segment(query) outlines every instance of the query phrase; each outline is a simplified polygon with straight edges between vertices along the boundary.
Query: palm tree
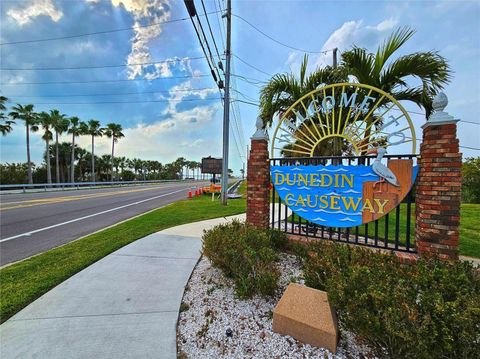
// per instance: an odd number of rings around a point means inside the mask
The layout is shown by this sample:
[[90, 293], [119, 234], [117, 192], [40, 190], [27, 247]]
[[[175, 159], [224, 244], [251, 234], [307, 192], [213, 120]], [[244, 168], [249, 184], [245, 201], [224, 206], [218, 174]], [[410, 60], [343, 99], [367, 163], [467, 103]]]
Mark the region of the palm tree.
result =
[[85, 174], [83, 169], [87, 167], [88, 162], [87, 161], [88, 156], [89, 157], [90, 153], [86, 150], [84, 148], [78, 147], [75, 152], [75, 156], [77, 161], [78, 174], [79, 174], [78, 178], [82, 181], [84, 180]]
[[[114, 144], [119, 141], [117, 140], [125, 136], [122, 132], [123, 128], [120, 124], [113, 123], [109, 123], [106, 128], [105, 130], [105, 134], [106, 134], [108, 138], [112, 138], [112, 159], [114, 158]], [[113, 170], [114, 166], [113, 160], [112, 160], [111, 165], [111, 181], [114, 181], [114, 174]]]
[[1, 134], [5, 136], [6, 134], [11, 132], [13, 130], [12, 125], [16, 122], [12, 120], [9, 120], [7, 116], [2, 112], [5, 110], [6, 110], [6, 106], [3, 104], [8, 101], [8, 98], [4, 96], [0, 96], [0, 111], [1, 109], [0, 116], [0, 121], [5, 123], [0, 123], [0, 130]]
[[[426, 111], [427, 119], [432, 110], [431, 100], [439, 90], [450, 81], [451, 75], [450, 67], [444, 58], [434, 51], [424, 52], [419, 52], [402, 56], [392, 61], [388, 61], [394, 53], [414, 35], [415, 31], [407, 27], [403, 27], [392, 33], [377, 50], [375, 54], [360, 48], [356, 47], [342, 54], [342, 65], [358, 82], [379, 88], [390, 94], [398, 100], [405, 100], [413, 102]], [[420, 80], [421, 84], [415, 87], [406, 82], [410, 76]]]
[[76, 182], [75, 181], [75, 175], [74, 177], [75, 171], [75, 137], [81, 136], [82, 132], [82, 128], [85, 126], [79, 121], [81, 120], [77, 117], [71, 117], [70, 120], [70, 128], [68, 129], [68, 133], [73, 135], [72, 136], [72, 141], [71, 162], [70, 170], [71, 175], [70, 178], [72, 183]]
[[291, 73], [279, 74], [274, 75], [264, 87], [260, 90], [260, 104], [259, 108], [261, 117], [266, 128], [272, 126], [275, 115], [281, 115], [301, 97], [314, 90], [320, 85], [342, 82], [346, 82], [348, 78], [343, 67], [333, 68], [328, 66], [322, 69], [319, 68], [307, 75], [308, 57], [309, 56], [305, 55], [300, 67], [300, 73], [298, 77]]
[[55, 109], [50, 111], [50, 115], [52, 119], [52, 126], [55, 131], [55, 154], [56, 176], [56, 182], [60, 184], [60, 171], [59, 150], [59, 135], [68, 130], [69, 124], [69, 120], [67, 119], [65, 114], [61, 114], [58, 110]]
[[98, 172], [99, 170], [99, 175], [101, 178], [105, 178], [105, 180], [108, 180], [108, 175], [109, 169], [111, 169], [112, 160], [111, 155], [106, 154], [101, 156], [98, 162], [99, 162], [99, 166]]
[[38, 115], [34, 111], [34, 104], [29, 104], [24, 106], [20, 104], [18, 104], [12, 108], [13, 111], [9, 114], [14, 120], [18, 119], [25, 122], [26, 130], [26, 142], [27, 154], [28, 176], [28, 183], [33, 185], [32, 169], [32, 165], [30, 155], [30, 131], [35, 132], [38, 130], [37, 122], [38, 120]]
[[83, 134], [92, 136], [91, 137], [91, 143], [92, 147], [91, 154], [92, 152], [91, 160], [92, 160], [91, 164], [92, 182], [95, 182], [95, 164], [94, 145], [94, 141], [95, 137], [102, 137], [104, 133], [104, 129], [101, 126], [99, 121], [92, 119], [87, 122], [87, 124], [84, 124], [82, 130]]
[[[119, 166], [121, 170], [122, 176], [123, 177], [123, 175], [125, 168], [127, 165], [127, 161], [126, 157], [120, 157], [119, 160]], [[121, 179], [124, 180], [123, 178]]]
[[47, 183], [51, 184], [52, 182], [51, 170], [50, 153], [50, 145], [49, 147], [50, 142], [53, 138], [53, 134], [52, 130], [53, 120], [50, 114], [46, 112], [41, 112], [39, 115], [39, 123], [44, 131], [42, 138], [46, 143], [46, 153], [47, 175]]

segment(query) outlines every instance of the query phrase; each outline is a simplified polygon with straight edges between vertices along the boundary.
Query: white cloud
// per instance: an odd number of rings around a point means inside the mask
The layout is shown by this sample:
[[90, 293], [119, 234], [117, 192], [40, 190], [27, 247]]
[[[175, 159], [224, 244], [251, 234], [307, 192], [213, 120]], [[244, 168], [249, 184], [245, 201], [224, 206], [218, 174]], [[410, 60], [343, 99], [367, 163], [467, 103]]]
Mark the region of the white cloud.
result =
[[[195, 90], [192, 85], [192, 79], [171, 88], [168, 97], [169, 102], [165, 110], [158, 115], [163, 119], [149, 124], [141, 123], [134, 127], [124, 129], [125, 138], [121, 139], [116, 147], [116, 153], [120, 156], [125, 156], [129, 158], [138, 157], [145, 159], [155, 159], [164, 162], [172, 161], [181, 156], [198, 160], [203, 156], [211, 155], [211, 148], [221, 148], [218, 142], [221, 129], [216, 127], [213, 121], [216, 113], [220, 107], [219, 103], [205, 105], [204, 103], [186, 111], [178, 111], [176, 107], [181, 101], [189, 96], [196, 95], [204, 100], [216, 90]], [[96, 151], [98, 155], [110, 153], [112, 144], [108, 138], [98, 138], [96, 142]], [[78, 141], [79, 145], [90, 150], [90, 140], [85, 136], [81, 136]]]
[[[220, 133], [210, 133], [206, 129], [213, 125], [213, 118], [219, 106], [204, 106], [194, 108], [190, 110], [173, 114], [168, 120], [158, 121], [151, 124], [140, 124], [135, 127], [123, 129], [125, 136], [116, 145], [116, 155], [131, 158], [138, 157], [143, 159], [158, 160], [162, 162], [169, 162], [181, 156], [198, 160], [202, 156], [208, 156], [211, 148], [216, 148], [214, 144]], [[111, 140], [103, 137], [96, 140], [96, 151], [98, 155], [111, 153]], [[90, 141], [85, 135], [79, 139], [79, 145], [90, 150]], [[208, 141], [208, 147], [204, 143]]]
[[[339, 48], [338, 61], [340, 61], [340, 53], [350, 48], [354, 45], [373, 50], [382, 42], [384, 38], [388, 36], [393, 29], [399, 22], [393, 18], [388, 18], [375, 25], [364, 25], [363, 20], [354, 20], [343, 23], [342, 26], [335, 30], [325, 42], [321, 49], [327, 53], [309, 57], [309, 71], [313, 70], [318, 67], [331, 66], [333, 61], [333, 55], [331, 50], [335, 48]], [[298, 73], [303, 56], [302, 53], [294, 51], [290, 53], [285, 64], [295, 73]]]
[[21, 8], [13, 8], [8, 11], [7, 15], [13, 18], [18, 24], [22, 26], [29, 23], [35, 18], [42, 15], [50, 17], [54, 22], [58, 22], [63, 16], [63, 12], [55, 7], [53, 0], [35, 0], [25, 7]]
[[115, 7], [122, 6], [133, 15], [134, 21], [134, 35], [131, 41], [131, 51], [127, 59], [128, 69], [128, 77], [131, 79], [142, 76], [149, 79], [154, 79], [160, 77], [171, 76], [170, 64], [157, 64], [154, 66], [136, 66], [132, 64], [152, 62], [149, 46], [150, 41], [158, 37], [164, 28], [160, 25], [144, 27], [140, 27], [164, 22], [170, 19], [171, 14], [169, 0], [110, 0]]
[[398, 21], [392, 17], [381, 22], [374, 26], [363, 24], [363, 20], [345, 22], [341, 27], [334, 31], [332, 35], [327, 40], [322, 47], [322, 51], [329, 51], [325, 54], [319, 55], [314, 63], [316, 68], [318, 66], [332, 65], [332, 52], [330, 50], [337, 48], [342, 52], [352, 47], [353, 45], [370, 49], [375, 49], [392, 30], [397, 25]]

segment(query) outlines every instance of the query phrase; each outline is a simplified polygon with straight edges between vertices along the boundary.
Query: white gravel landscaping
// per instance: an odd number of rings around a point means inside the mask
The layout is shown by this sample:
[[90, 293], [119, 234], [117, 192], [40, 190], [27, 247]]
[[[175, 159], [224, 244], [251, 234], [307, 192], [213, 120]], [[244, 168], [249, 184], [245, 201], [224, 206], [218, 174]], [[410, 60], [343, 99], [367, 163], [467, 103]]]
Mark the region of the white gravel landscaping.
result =
[[[178, 346], [179, 358], [316, 358], [373, 358], [368, 347], [360, 343], [352, 333], [340, 328], [340, 340], [337, 353], [334, 354], [325, 349], [302, 344], [291, 337], [277, 334], [272, 331], [272, 311], [289, 283], [293, 281], [302, 283], [300, 266], [295, 256], [281, 253], [279, 265], [281, 269], [280, 288], [276, 295], [272, 298], [256, 297], [246, 300], [236, 298], [232, 281], [224, 277], [221, 271], [211, 266], [210, 262], [204, 255], [199, 262], [193, 272], [184, 295], [178, 326]], [[230, 338], [226, 333], [229, 328], [233, 332]]]

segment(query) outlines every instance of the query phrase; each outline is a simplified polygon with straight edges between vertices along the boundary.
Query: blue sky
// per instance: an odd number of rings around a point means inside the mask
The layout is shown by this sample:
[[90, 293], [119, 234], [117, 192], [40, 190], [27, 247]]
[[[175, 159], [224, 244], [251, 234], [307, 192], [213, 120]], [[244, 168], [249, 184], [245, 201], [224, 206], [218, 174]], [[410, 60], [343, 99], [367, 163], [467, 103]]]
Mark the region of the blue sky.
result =
[[[60, 40], [0, 46], [2, 68], [80, 67], [130, 64], [130, 66], [89, 69], [55, 70], [1, 70], [0, 93], [18, 103], [33, 103], [38, 111], [55, 108], [70, 116], [77, 116], [84, 120], [95, 118], [103, 123], [116, 122], [123, 124], [125, 136], [116, 147], [116, 155], [169, 162], [180, 156], [199, 161], [204, 156], [221, 156], [222, 108], [213, 82], [191, 23], [187, 20], [131, 30]], [[480, 122], [476, 106], [480, 100], [480, 3], [476, 1], [241, 1], [232, 0], [233, 13], [244, 18], [269, 35], [290, 46], [317, 52], [337, 47], [342, 51], [356, 45], [373, 51], [396, 28], [407, 25], [418, 31], [398, 54], [434, 50], [446, 57], [455, 73], [452, 82], [445, 90], [449, 98], [448, 112], [461, 120]], [[2, 0], [0, 12], [0, 43], [65, 36], [164, 22], [188, 17], [183, 1], [151, 0], [42, 0], [8, 1]], [[232, 51], [236, 56], [269, 74], [291, 71], [297, 72], [303, 53], [273, 42], [234, 15], [233, 20]], [[246, 146], [253, 132], [258, 110], [252, 105], [235, 102], [236, 116], [232, 119], [230, 149], [230, 166], [237, 174], [245, 159]], [[254, 81], [266, 81], [269, 76], [248, 66], [233, 57], [233, 73], [250, 78], [250, 83], [239, 77], [234, 77], [234, 99], [258, 101], [259, 84]], [[17, 125], [12, 133], [1, 139], [1, 162], [25, 161], [25, 130]], [[480, 126], [460, 121], [457, 132], [462, 146], [480, 147]], [[32, 159], [40, 163], [44, 145], [38, 133], [32, 136]], [[331, 52], [324, 54], [310, 54], [311, 69], [331, 63]], [[222, 39], [217, 14], [210, 14], [210, 22], [222, 53]], [[97, 154], [108, 153], [110, 144], [107, 139], [100, 139], [96, 150]], [[37, 82], [105, 81], [120, 80], [116, 82], [96, 82], [61, 84], [18, 84]], [[207, 11], [216, 11], [225, 2], [205, 0]], [[420, 138], [424, 117], [412, 114]], [[131, 64], [170, 60], [159, 65], [137, 66]], [[462, 148], [465, 157], [479, 155], [479, 151]], [[79, 143], [89, 149], [89, 138], [82, 137]], [[418, 108], [405, 104], [408, 110], [419, 112]], [[201, 2], [196, 0], [197, 11], [201, 12]], [[65, 104], [84, 101], [89, 104]], [[97, 103], [93, 102], [131, 102], [127, 103]], [[137, 101], [156, 101], [143, 103]]]

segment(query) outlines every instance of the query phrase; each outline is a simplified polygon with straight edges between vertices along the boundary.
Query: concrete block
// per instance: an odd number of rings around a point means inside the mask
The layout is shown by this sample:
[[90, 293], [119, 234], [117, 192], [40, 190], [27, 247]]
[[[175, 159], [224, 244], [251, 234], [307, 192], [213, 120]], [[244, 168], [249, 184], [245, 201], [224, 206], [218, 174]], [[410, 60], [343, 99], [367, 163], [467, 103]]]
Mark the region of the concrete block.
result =
[[334, 353], [336, 352], [338, 340], [338, 327], [336, 314], [329, 304], [327, 292], [325, 292], [294, 283], [290, 283], [273, 312], [273, 331], [283, 335], [289, 335], [301, 342], [318, 347], [323, 347]]

